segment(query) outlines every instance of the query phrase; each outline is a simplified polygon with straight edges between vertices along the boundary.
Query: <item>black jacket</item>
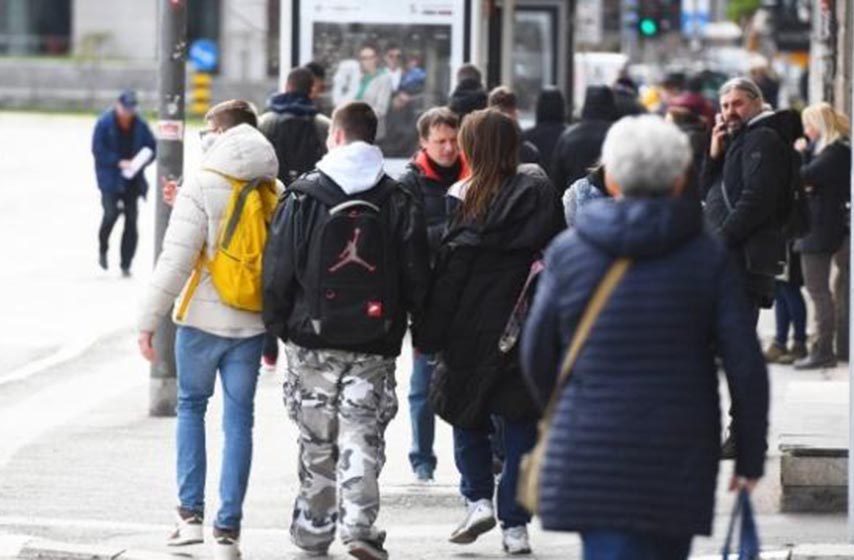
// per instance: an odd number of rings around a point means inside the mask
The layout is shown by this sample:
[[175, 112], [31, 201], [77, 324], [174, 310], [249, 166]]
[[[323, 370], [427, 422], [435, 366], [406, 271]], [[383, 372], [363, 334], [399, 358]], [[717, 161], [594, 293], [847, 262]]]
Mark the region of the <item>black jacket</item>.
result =
[[532, 142], [523, 139], [520, 143], [519, 152], [519, 160], [521, 164], [534, 164], [541, 165], [542, 160], [540, 151]]
[[[267, 110], [259, 119], [258, 128], [275, 148], [279, 166], [278, 178], [286, 185], [290, 184], [295, 178], [303, 173], [311, 170], [327, 151], [325, 143], [330, 124], [329, 120], [319, 112], [312, 101], [307, 97], [293, 93], [280, 93], [268, 99]], [[297, 130], [303, 135], [313, 133], [313, 138], [302, 137], [298, 141], [295, 136]]]
[[567, 127], [566, 123], [559, 121], [548, 121], [539, 123], [535, 126], [524, 131], [523, 138], [536, 146], [539, 151], [542, 165], [549, 165], [552, 159], [558, 140]]
[[807, 189], [810, 212], [810, 233], [796, 243], [796, 249], [803, 253], [836, 253], [847, 233], [848, 213], [846, 204], [850, 199], [851, 144], [846, 140], [833, 142], [801, 168], [801, 175]]
[[609, 129], [617, 114], [613, 93], [611, 89], [605, 86], [588, 86], [580, 122], [571, 126], [560, 136], [552, 156], [549, 174], [553, 184], [560, 195], [575, 181], [587, 175], [589, 171], [600, 159], [602, 145]]
[[[745, 283], [750, 299], [759, 306], [769, 307], [774, 299], [773, 278], [783, 270], [779, 263], [784, 263], [786, 242], [782, 227], [781, 210], [786, 202], [791, 184], [791, 159], [793, 152], [788, 136], [783, 136], [782, 123], [774, 114], [756, 119], [729, 141], [724, 157], [716, 160], [706, 157], [701, 178], [702, 192], [705, 198], [705, 216], [710, 226], [734, 253], [745, 276]], [[723, 190], [724, 184], [733, 212], [728, 210]]]
[[446, 193], [452, 184], [467, 174], [467, 168], [462, 157], [459, 175], [452, 180], [443, 180], [442, 176], [433, 168], [433, 164], [422, 149], [407, 166], [399, 181], [415, 198], [421, 205], [427, 230], [427, 238], [432, 260], [438, 250], [447, 226], [448, 216], [448, 206], [446, 202]]
[[461, 80], [452, 93], [449, 100], [448, 107], [462, 118], [475, 110], [486, 109], [488, 100], [488, 94], [481, 82], [474, 80]]
[[720, 241], [702, 230], [702, 214], [696, 202], [685, 198], [625, 199], [621, 201], [595, 200], [580, 209], [577, 227], [558, 237], [546, 252], [546, 265], [522, 338], [522, 365], [542, 404], [551, 396], [562, 360], [591, 295], [615, 257], [628, 256], [633, 262], [600, 314], [576, 362], [569, 384], [561, 393], [549, 436], [541, 480], [540, 514], [544, 529], [574, 531], [605, 529], [680, 536], [710, 533], [720, 452], [720, 410], [715, 350], [721, 356], [733, 402], [737, 455], [735, 473], [753, 479], [763, 474], [768, 415], [768, 377], [738, 270]]
[[[288, 190], [280, 200], [270, 231], [270, 235], [265, 251], [263, 268], [264, 322], [270, 332], [284, 341], [289, 341], [306, 348], [341, 350], [394, 357], [398, 355], [407, 326], [407, 313], [413, 316], [414, 321], [420, 318], [426, 294], [429, 274], [428, 255], [423, 218], [420, 208], [410, 193], [397, 184], [395, 189], [383, 206], [382, 211], [390, 232], [397, 240], [397, 251], [394, 256], [398, 264], [400, 301], [393, 307], [397, 312], [388, 335], [383, 339], [360, 345], [330, 345], [314, 332], [309, 314], [306, 291], [313, 287], [306, 285], [304, 278], [305, 253], [312, 238], [319, 234], [320, 214], [329, 211], [325, 205], [313, 197]], [[326, 181], [321, 182], [319, 170], [299, 178], [292, 188], [304, 185], [312, 189], [329, 188]], [[340, 188], [329, 180], [333, 188]]]
[[559, 210], [553, 190], [545, 178], [519, 173], [506, 181], [484, 218], [475, 223], [454, 222], [444, 240], [438, 257], [424, 321], [419, 332], [418, 347], [427, 352], [441, 352], [440, 363], [433, 377], [431, 400], [437, 413], [452, 425], [472, 429], [486, 429], [489, 424], [489, 413], [497, 413], [512, 420], [535, 419], [539, 412], [528, 396], [519, 369], [516, 348], [507, 354], [499, 353], [498, 342], [526, 280], [531, 265], [548, 243], [561, 229]]

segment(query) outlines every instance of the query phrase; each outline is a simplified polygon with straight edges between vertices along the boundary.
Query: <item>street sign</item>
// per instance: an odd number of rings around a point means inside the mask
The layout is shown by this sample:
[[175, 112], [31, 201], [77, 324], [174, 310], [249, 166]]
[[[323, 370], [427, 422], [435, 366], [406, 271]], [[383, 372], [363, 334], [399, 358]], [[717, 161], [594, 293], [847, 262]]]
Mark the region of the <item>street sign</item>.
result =
[[575, 25], [576, 41], [579, 43], [589, 45], [600, 45], [603, 39], [603, 8], [601, 0], [578, 0], [576, 7], [576, 21]]
[[219, 57], [219, 52], [217, 44], [213, 41], [209, 39], [197, 39], [191, 45], [188, 54], [188, 59], [196, 71], [201, 72], [211, 72], [215, 70], [217, 66]]
[[697, 37], [702, 35], [705, 28], [710, 22], [710, 4], [709, 0], [682, 0], [681, 11], [681, 28], [683, 35], [690, 37]]

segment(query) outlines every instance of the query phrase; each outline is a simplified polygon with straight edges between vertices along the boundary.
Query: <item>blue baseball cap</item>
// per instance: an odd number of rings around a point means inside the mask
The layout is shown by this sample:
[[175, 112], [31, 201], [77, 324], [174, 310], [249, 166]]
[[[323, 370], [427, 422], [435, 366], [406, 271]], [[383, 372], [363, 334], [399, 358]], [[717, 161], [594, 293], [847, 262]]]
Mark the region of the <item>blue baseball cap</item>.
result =
[[118, 98], [118, 102], [125, 108], [129, 110], [136, 110], [138, 103], [136, 92], [132, 90], [128, 89], [121, 92]]

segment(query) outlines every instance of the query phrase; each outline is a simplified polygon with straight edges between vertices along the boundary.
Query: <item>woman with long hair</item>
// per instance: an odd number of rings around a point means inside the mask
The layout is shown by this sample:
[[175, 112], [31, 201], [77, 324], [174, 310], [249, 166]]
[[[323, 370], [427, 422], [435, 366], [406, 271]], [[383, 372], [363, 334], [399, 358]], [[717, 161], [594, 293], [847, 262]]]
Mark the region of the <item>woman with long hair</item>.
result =
[[520, 133], [515, 121], [495, 110], [481, 110], [468, 115], [461, 128], [458, 140], [472, 171], [469, 178], [451, 188], [450, 193], [459, 203], [438, 254], [426, 316], [416, 333], [421, 351], [442, 353], [431, 386], [431, 401], [438, 415], [454, 426], [455, 461], [461, 476], [460, 489], [468, 504], [467, 516], [450, 537], [451, 542], [467, 545], [495, 526], [493, 456], [490, 435], [497, 423], [495, 444], [504, 450], [503, 470], [497, 493], [497, 515], [503, 530], [503, 548], [510, 554], [530, 554], [527, 531], [530, 515], [515, 501], [516, 485], [520, 457], [534, 445], [539, 410], [529, 396], [518, 365], [517, 345], [502, 336], [532, 283], [528, 281], [543, 249], [562, 227], [556, 193], [539, 167], [518, 166]]
[[[847, 325], [847, 293], [849, 262], [848, 254], [851, 153], [849, 124], [846, 116], [837, 112], [827, 103], [823, 102], [807, 107], [802, 114], [805, 135], [809, 141], [795, 144], [804, 154], [806, 163], [802, 166], [801, 173], [807, 193], [810, 212], [810, 233], [798, 242], [797, 249], [801, 254], [804, 281], [815, 308], [817, 338], [807, 357], [795, 364], [797, 369], [815, 369], [835, 366], [837, 357], [848, 359], [847, 328], [837, 329], [843, 319]], [[835, 260], [839, 270], [835, 290], [836, 302], [830, 288], [831, 264]], [[837, 336], [837, 347], [834, 353], [834, 336]], [[841, 306], [834, 304], [843, 303], [839, 318], [837, 312]]]

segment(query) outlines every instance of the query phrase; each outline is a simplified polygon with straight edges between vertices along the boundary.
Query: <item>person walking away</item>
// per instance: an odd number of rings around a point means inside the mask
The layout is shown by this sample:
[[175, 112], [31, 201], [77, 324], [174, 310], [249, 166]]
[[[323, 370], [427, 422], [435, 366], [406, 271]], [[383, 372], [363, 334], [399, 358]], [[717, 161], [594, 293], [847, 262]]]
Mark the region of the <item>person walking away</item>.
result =
[[[300, 175], [312, 170], [326, 152], [325, 140], [328, 135], [329, 119], [318, 111], [311, 96], [317, 80], [307, 67], [299, 67], [291, 70], [286, 80], [285, 92], [273, 96], [268, 102], [267, 111], [259, 118], [259, 129], [274, 146], [279, 164], [278, 178], [283, 184], [288, 185], [295, 181]], [[262, 356], [262, 366], [268, 370], [275, 370], [279, 354], [278, 341], [276, 337], [268, 334], [265, 338]]]
[[612, 89], [613, 89], [617, 114], [617, 118], [621, 118], [625, 116], [631, 116], [643, 114], [647, 112], [646, 108], [642, 105], [639, 99], [639, 88], [636, 82], [624, 72], [615, 82]]
[[[555, 401], [540, 478], [538, 514], [545, 530], [580, 532], [585, 560], [683, 560], [688, 557], [693, 535], [711, 534], [719, 453], [720, 414], [716, 354], [720, 354], [735, 407], [738, 455], [730, 489], [752, 489], [763, 474], [769, 403], [768, 375], [737, 266], [723, 243], [704, 229], [700, 205], [681, 196], [692, 154], [688, 140], [675, 126], [653, 115], [621, 119], [608, 133], [602, 155], [608, 189], [618, 200], [595, 200], [580, 210], [575, 228], [561, 234], [547, 249], [544, 268], [523, 334], [520, 364], [541, 408], [554, 396]], [[565, 384], [557, 386], [557, 378], [588, 302], [616, 263], [627, 268], [594, 320]]]
[[153, 360], [152, 336], [160, 322], [183, 292], [173, 317], [178, 326], [175, 343], [178, 389], [177, 422], [177, 472], [178, 494], [177, 525], [167, 544], [176, 546], [202, 542], [205, 507], [206, 466], [205, 415], [218, 372], [224, 395], [223, 420], [224, 442], [219, 490], [220, 504], [214, 523], [215, 559], [234, 560], [240, 557], [239, 546], [243, 502], [249, 479], [253, 445], [254, 398], [265, 328], [259, 312], [230, 306], [215, 285], [208, 265], [216, 256], [221, 230], [236, 185], [244, 186], [254, 179], [266, 178], [269, 182], [258, 186], [265, 212], [271, 217], [276, 204], [277, 190], [274, 183], [278, 168], [274, 148], [256, 128], [257, 117], [251, 105], [244, 101], [232, 100], [215, 105], [205, 116], [206, 126], [202, 136], [203, 155], [200, 169], [178, 191], [165, 237], [162, 251], [143, 299], [139, 321], [139, 349], [146, 359]]
[[535, 114], [535, 126], [524, 131], [523, 136], [524, 140], [532, 143], [539, 151], [541, 160], [545, 166], [551, 161], [554, 149], [560, 136], [567, 128], [565, 112], [566, 108], [566, 103], [561, 91], [556, 86], [546, 86], [538, 96]]
[[[511, 118], [519, 127], [518, 106], [518, 99], [515, 93], [507, 86], [498, 86], [490, 92], [487, 107], [499, 111]], [[541, 155], [535, 144], [521, 137], [519, 160], [521, 164], [532, 164], [541, 165]]]
[[[417, 125], [421, 148], [399, 179], [400, 183], [414, 196], [423, 209], [432, 267], [448, 222], [448, 213], [445, 199], [449, 188], [455, 183], [467, 177], [469, 173], [468, 167], [459, 150], [458, 141], [459, 117], [449, 109], [440, 107], [428, 110], [419, 119]], [[412, 435], [412, 443], [409, 460], [418, 481], [425, 482], [432, 481], [437, 461], [433, 448], [435, 432], [435, 416], [428, 399], [429, 389], [437, 357], [413, 348], [413, 365], [409, 395]]]
[[474, 111], [487, 108], [488, 94], [483, 84], [483, 79], [481, 71], [474, 64], [466, 63], [457, 70], [456, 79], [456, 85], [450, 96], [448, 107], [460, 117], [461, 121], [469, 114]]
[[560, 196], [577, 180], [587, 175], [589, 171], [600, 159], [601, 147], [607, 132], [616, 117], [616, 109], [612, 90], [606, 86], [589, 86], [586, 91], [580, 122], [572, 125], [560, 136], [552, 157], [549, 173], [552, 183]]
[[384, 173], [382, 153], [374, 144], [378, 117], [367, 103], [351, 101], [334, 111], [327, 146], [330, 150], [313, 171], [293, 183], [277, 209], [264, 258], [264, 319], [268, 329], [285, 342], [288, 369], [284, 386], [286, 406], [299, 428], [299, 485], [290, 532], [294, 544], [311, 554], [324, 555], [335, 537], [337, 523], [349, 554], [363, 560], [382, 560], [389, 557], [383, 546], [386, 534], [375, 526], [380, 504], [378, 477], [384, 462], [384, 430], [396, 412], [394, 392], [395, 357], [399, 356], [409, 314], [420, 320], [429, 275], [426, 236], [420, 207], [409, 193]]
[[679, 108], [686, 109], [698, 117], [704, 119], [706, 127], [710, 127], [714, 125], [715, 111], [714, 105], [703, 95], [703, 78], [701, 74], [695, 74], [688, 78], [685, 91], [681, 93], [672, 99], [667, 109], [669, 113], [672, 109]]
[[[836, 354], [834, 352], [834, 338], [836, 327], [842, 318], [847, 326], [847, 312], [844, 317], [835, 317], [838, 302], [843, 299], [847, 302], [849, 259], [848, 255], [851, 151], [849, 127], [847, 117], [835, 111], [829, 104], [823, 102], [807, 107], [802, 114], [804, 132], [810, 143], [802, 141], [797, 144], [805, 160], [800, 172], [807, 192], [811, 227], [809, 234], [798, 242], [807, 292], [814, 305], [817, 337], [808, 357], [796, 364], [797, 369], [812, 369], [835, 366], [837, 357], [847, 359], [847, 337], [842, 345], [838, 336]], [[834, 295], [830, 289], [831, 264], [835, 260], [839, 270]]]
[[[119, 96], [114, 106], [100, 116], [95, 126], [92, 141], [92, 150], [98, 187], [100, 191], [103, 214], [99, 230], [99, 267], [108, 270], [108, 247], [110, 235], [120, 215], [124, 214], [124, 227], [121, 240], [120, 267], [123, 277], [129, 276], [138, 241], [137, 219], [138, 215], [138, 199], [146, 197], [148, 186], [144, 173], [145, 167], [155, 160], [156, 141], [147, 123], [137, 112], [138, 104], [136, 93], [131, 90], [125, 90]], [[147, 152], [147, 158], [138, 165], [132, 163], [135, 157], [145, 158]]]
[[582, 207], [594, 200], [610, 197], [605, 186], [604, 177], [605, 173], [604, 166], [600, 164], [591, 170], [588, 175], [574, 182], [564, 194], [562, 199], [565, 221], [568, 228], [574, 228], [578, 211]]
[[425, 318], [418, 331], [417, 343], [424, 352], [441, 353], [431, 389], [431, 401], [437, 413], [453, 426], [456, 465], [461, 477], [460, 490], [468, 505], [465, 518], [449, 537], [452, 543], [468, 544], [495, 526], [493, 458], [490, 436], [493, 415], [500, 419], [505, 457], [497, 491], [498, 518], [501, 523], [503, 549], [510, 554], [525, 554], [531, 551], [527, 530], [531, 517], [516, 501], [515, 495], [520, 457], [534, 445], [538, 412], [526, 392], [517, 363], [516, 346], [499, 351], [499, 340], [527, 281], [532, 265], [546, 245], [562, 228], [560, 211], [552, 188], [543, 172], [517, 171], [520, 134], [516, 122], [496, 110], [484, 110], [471, 113], [463, 122], [460, 132], [460, 146], [472, 170], [470, 177], [452, 188], [451, 195], [461, 200], [439, 252]]

